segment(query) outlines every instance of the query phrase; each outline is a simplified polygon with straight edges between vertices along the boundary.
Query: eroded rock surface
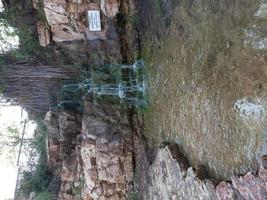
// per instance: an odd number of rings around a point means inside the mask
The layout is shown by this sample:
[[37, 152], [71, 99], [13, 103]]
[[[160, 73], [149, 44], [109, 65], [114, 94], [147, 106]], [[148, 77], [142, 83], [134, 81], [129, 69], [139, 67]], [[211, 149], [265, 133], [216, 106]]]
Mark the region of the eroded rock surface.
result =
[[73, 200], [79, 198], [86, 200], [96, 200], [100, 199], [121, 200], [126, 199], [129, 191], [131, 191], [134, 173], [133, 164], [133, 148], [132, 131], [128, 125], [128, 121], [122, 121], [118, 110], [109, 106], [98, 107], [93, 106], [90, 102], [87, 102], [87, 106], [84, 116], [76, 113], [64, 111], [57, 112], [51, 111], [47, 114], [46, 119], [48, 126], [49, 135], [48, 140], [48, 162], [55, 175], [61, 176], [61, 186], [58, 198], [60, 200]]
[[[147, 183], [146, 187], [139, 188], [139, 194], [141, 195], [141, 199], [162, 200], [171, 199], [176, 200], [180, 199], [183, 200], [188, 199], [217, 200], [244, 199], [263, 200], [267, 198], [267, 188], [266, 169], [261, 165], [258, 175], [249, 172], [243, 176], [233, 176], [230, 182], [223, 181], [216, 184], [210, 179], [206, 179], [202, 180], [199, 176], [199, 172], [191, 167], [187, 168], [187, 169], [183, 167], [184, 165], [183, 161], [176, 159], [176, 155], [171, 150], [168, 145], [167, 147], [158, 150], [157, 154], [152, 164], [147, 167], [147, 175], [138, 181], [143, 181], [147, 178]], [[143, 172], [137, 172], [138, 174]]]
[[[81, 151], [81, 155], [83, 162], [83, 170], [85, 181], [83, 196], [84, 199], [126, 199], [129, 190], [133, 179], [133, 151], [132, 146], [133, 142], [131, 136], [131, 129], [127, 124], [119, 123], [111, 116], [105, 112], [97, 110], [92, 106], [89, 106], [90, 111], [83, 116], [82, 138]], [[104, 120], [101, 116], [105, 117]]]

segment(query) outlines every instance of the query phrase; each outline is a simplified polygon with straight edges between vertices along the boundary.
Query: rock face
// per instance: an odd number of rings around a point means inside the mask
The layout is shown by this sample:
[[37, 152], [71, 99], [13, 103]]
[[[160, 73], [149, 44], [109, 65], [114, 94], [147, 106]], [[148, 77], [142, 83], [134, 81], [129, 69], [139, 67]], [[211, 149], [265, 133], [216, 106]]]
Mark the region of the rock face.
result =
[[38, 23], [37, 21], [37, 28], [39, 40], [40, 45], [44, 47], [48, 45], [49, 44], [51, 40], [50, 27], [44, 22], [39, 21]]
[[109, 106], [100, 107], [96, 107], [87, 101], [86, 111], [83, 116], [72, 112], [60, 111], [59, 113], [50, 111], [47, 115], [46, 120], [49, 128], [48, 147], [48, 159], [49, 165], [56, 175], [61, 177], [61, 186], [58, 198], [60, 200], [73, 200], [79, 198], [86, 200], [96, 200], [100, 199], [121, 200], [126, 199], [132, 185], [134, 169], [133, 168], [133, 147], [132, 132], [127, 122], [121, 121], [120, 115], [117, 109], [114, 109]]
[[66, 10], [66, 6], [67, 4], [65, 0], [44, 0], [44, 9], [48, 23], [49, 25], [53, 25], [60, 24], [68, 23], [67, 13]]
[[83, 199], [126, 199], [129, 188], [133, 180], [133, 153], [132, 148], [131, 130], [128, 126], [121, 124], [118, 127], [117, 123], [108, 120], [99, 120], [100, 115], [101, 116], [109, 117], [103, 111], [97, 114], [95, 109], [94, 111], [92, 106], [90, 113], [83, 116], [82, 138], [81, 151], [81, 155], [83, 162], [83, 172], [85, 181], [85, 185], [83, 193]]
[[[47, 22], [49, 26], [49, 29], [42, 24], [45, 22], [40, 22], [37, 24], [39, 35], [39, 41], [42, 46], [46, 46], [50, 41], [48, 31], [50, 31], [54, 42], [65, 42], [89, 39], [87, 40], [102, 39], [107, 39], [105, 35], [108, 28], [106, 25], [108, 25], [107, 21], [115, 17], [115, 16], [119, 11], [120, 4], [120, 0], [102, 0], [100, 4], [89, 2], [91, 1], [77, 1], [55, 0], [43, 0], [42, 2], [45, 15]], [[87, 10], [101, 10], [103, 14], [102, 19], [102, 27], [103, 31], [97, 32], [91, 32], [88, 27]], [[33, 2], [34, 8], [40, 11], [40, 6], [38, 6], [41, 2], [34, 0]]]
[[59, 117], [59, 125], [60, 141], [61, 145], [60, 149], [60, 153], [62, 157], [61, 182], [62, 181], [61, 187], [58, 198], [60, 200], [68, 200], [75, 199], [75, 195], [74, 191], [75, 187], [75, 183], [80, 183], [80, 164], [79, 149], [77, 145], [79, 140], [78, 136], [81, 132], [81, 116], [78, 114], [70, 112], [61, 111]]
[[[152, 200], [174, 199], [175, 200], [181, 199], [182, 200], [186, 199], [219, 200], [242, 199], [251, 199], [255, 200], [266, 199], [267, 197], [266, 193], [267, 189], [266, 169], [261, 165], [258, 175], [255, 175], [250, 172], [241, 177], [233, 176], [230, 183], [223, 181], [216, 185], [211, 180], [207, 179], [201, 180], [199, 172], [190, 167], [186, 169], [184, 163], [181, 159], [177, 159], [175, 152], [179, 151], [172, 151], [172, 149], [168, 146], [158, 150], [156, 157], [152, 164], [147, 166], [147, 174], [141, 178], [140, 182], [146, 182], [146, 186], [141, 188], [137, 191], [141, 194], [141, 199]], [[141, 171], [136, 173], [145, 173]]]
[[[32, 2], [37, 12], [46, 19], [37, 23], [40, 46], [46, 46], [50, 44], [64, 50], [64, 54], [71, 60], [77, 64], [84, 64], [84, 63], [97, 66], [109, 63], [120, 63], [122, 60], [120, 37], [117, 30], [116, 20], [114, 18], [119, 9], [121, 2], [119, 1], [106, 1], [98, 2], [74, 0], [69, 1], [63, 0], [33, 0]], [[88, 10], [99, 10], [101, 19], [101, 31], [90, 31], [87, 13]]]

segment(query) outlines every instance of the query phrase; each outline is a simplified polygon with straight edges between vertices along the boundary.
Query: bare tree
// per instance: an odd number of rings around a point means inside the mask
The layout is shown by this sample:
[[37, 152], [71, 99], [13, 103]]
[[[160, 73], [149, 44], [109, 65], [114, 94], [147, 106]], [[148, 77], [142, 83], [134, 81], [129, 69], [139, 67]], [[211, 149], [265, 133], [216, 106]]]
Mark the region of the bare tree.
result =
[[4, 87], [4, 97], [11, 100], [13, 104], [18, 104], [25, 109], [30, 112], [37, 112], [44, 113], [48, 111], [50, 105], [57, 103], [58, 96], [62, 82], [66, 80], [76, 78], [80, 70], [73, 65], [59, 66], [35, 65], [25, 64], [8, 65], [4, 71], [0, 74], [0, 79]]

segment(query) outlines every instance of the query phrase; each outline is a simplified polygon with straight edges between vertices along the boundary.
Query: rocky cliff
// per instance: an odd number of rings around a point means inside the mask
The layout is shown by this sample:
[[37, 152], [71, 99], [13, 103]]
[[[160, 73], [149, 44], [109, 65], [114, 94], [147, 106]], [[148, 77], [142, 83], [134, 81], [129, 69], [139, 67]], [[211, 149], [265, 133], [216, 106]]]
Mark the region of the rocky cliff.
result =
[[125, 199], [132, 187], [133, 181], [133, 142], [132, 131], [127, 121], [122, 121], [121, 115], [117, 112], [117, 108], [111, 108], [108, 106], [104, 109], [94, 105], [90, 102], [86, 102], [86, 108], [85, 112], [82, 116], [71, 112], [61, 111], [58, 115], [51, 112], [48, 113], [46, 119], [49, 128], [48, 147], [48, 157], [49, 163], [55, 174], [61, 177], [62, 184], [58, 199], [74, 200], [78, 198], [87, 199]]
[[[56, 44], [64, 49], [68, 56], [80, 64], [87, 63], [98, 65], [110, 63], [120, 63], [122, 60], [121, 51], [120, 38], [116, 29], [116, 15], [119, 11], [121, 6], [120, 1], [114, 0], [107, 1], [103, 0], [99, 1], [89, 1], [75, 0], [71, 1], [61, 0], [34, 0], [33, 4], [37, 12], [43, 13], [45, 20], [41, 20], [37, 22], [37, 27], [40, 44], [44, 46]], [[95, 32], [89, 30], [89, 23], [87, 13], [88, 10], [97, 10], [101, 11], [101, 25], [102, 31]]]

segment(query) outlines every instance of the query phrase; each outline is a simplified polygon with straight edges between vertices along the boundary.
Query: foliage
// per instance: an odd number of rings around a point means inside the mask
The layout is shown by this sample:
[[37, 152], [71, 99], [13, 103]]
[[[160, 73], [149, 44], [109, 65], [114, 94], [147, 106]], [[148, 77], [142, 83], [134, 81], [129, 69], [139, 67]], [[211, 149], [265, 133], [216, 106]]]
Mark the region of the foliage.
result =
[[51, 200], [52, 198], [52, 194], [47, 192], [43, 192], [36, 195], [36, 200]]
[[84, 185], [84, 181], [83, 180], [80, 182], [79, 183], [77, 186], [73, 181], [71, 185], [73, 194], [74, 194], [75, 200], [83, 200], [82, 195], [82, 190]]
[[128, 194], [128, 198], [126, 199], [131, 200], [139, 200], [140, 199], [138, 193], [132, 192]]
[[127, 23], [127, 19], [126, 15], [122, 12], [118, 12], [116, 16], [116, 23], [119, 28], [121, 28], [125, 27], [126, 23]]
[[0, 133], [0, 156], [4, 156], [10, 162], [14, 164], [15, 158], [16, 160], [17, 153], [16, 153], [20, 144], [23, 142], [23, 144], [30, 143], [30, 140], [28, 139], [23, 138], [24, 133], [23, 135], [22, 131], [25, 132], [25, 130], [27, 127], [27, 120], [20, 122], [20, 124], [17, 124], [14, 122], [11, 123], [6, 125], [8, 127], [4, 127], [2, 133]]
[[36, 52], [40, 47], [38, 42], [36, 38], [35, 38], [27, 25], [21, 25], [16, 32], [18, 36], [20, 41], [20, 45], [18, 50], [13, 51], [15, 55], [18, 59], [21, 58], [27, 57], [31, 55], [34, 55]]
[[[31, 15], [27, 11], [29, 5], [22, 5], [22, 2], [19, 2], [6, 9], [0, 13], [0, 26], [1, 30], [0, 37], [0, 48], [2, 43], [3, 45], [0, 55], [0, 64], [5, 62], [6, 56], [3, 56], [3, 54], [8, 54], [16, 60], [24, 59], [28, 59], [42, 53], [42, 49], [39, 44], [37, 36], [34, 30], [35, 29], [29, 20], [23, 21], [24, 18], [27, 19], [30, 17], [25, 17]], [[42, 18], [42, 14], [40, 14], [40, 17], [36, 16], [36, 17], [32, 13], [32, 20], [35, 18]], [[19, 40], [19, 45], [13, 43], [17, 40]]]
[[[20, 185], [20, 189], [21, 191], [24, 195], [28, 195], [32, 192], [35, 192], [37, 194], [41, 194], [40, 196], [40, 200], [45, 200], [45, 195], [49, 194], [47, 190], [51, 184], [54, 180], [54, 176], [49, 168], [47, 161], [46, 152], [46, 144], [47, 130], [44, 124], [40, 121], [38, 123], [38, 132], [35, 137], [33, 144], [33, 146], [36, 150], [39, 156], [38, 162], [35, 167], [30, 167], [31, 170], [23, 172], [22, 180]], [[56, 189], [51, 187], [50, 187], [51, 190]], [[33, 163], [29, 163], [33, 165], [35, 164]]]

